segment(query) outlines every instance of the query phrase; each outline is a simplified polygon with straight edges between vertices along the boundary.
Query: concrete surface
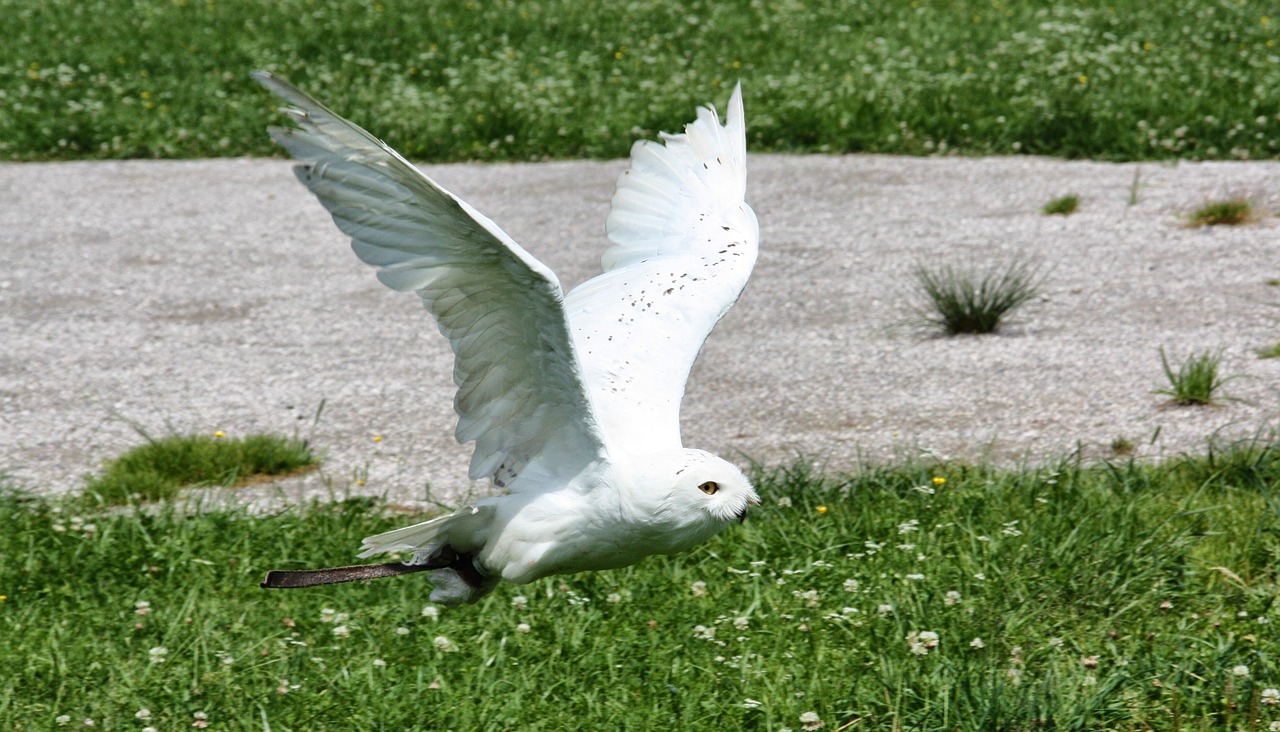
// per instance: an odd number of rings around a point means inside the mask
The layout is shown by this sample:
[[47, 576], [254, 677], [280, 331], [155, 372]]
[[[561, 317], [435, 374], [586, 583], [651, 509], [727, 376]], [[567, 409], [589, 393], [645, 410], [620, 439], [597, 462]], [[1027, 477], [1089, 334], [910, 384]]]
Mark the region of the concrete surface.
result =
[[[1179, 218], [1206, 200], [1243, 194], [1265, 209], [1280, 210], [1280, 162], [1124, 165], [1032, 159], [752, 156], [748, 193], [763, 228], [762, 254], [745, 296], [710, 338], [690, 380], [683, 411], [685, 442], [738, 460], [787, 461], [798, 455], [835, 467], [921, 454], [967, 459], [1045, 461], [1082, 446], [1088, 455], [1106, 454], [1113, 438], [1126, 437], [1149, 457], [1203, 449], [1209, 438], [1248, 436], [1270, 428], [1280, 406], [1280, 359], [1259, 360], [1253, 350], [1280, 341], [1280, 288], [1266, 283], [1280, 276], [1280, 220], [1270, 217], [1243, 227], [1187, 228]], [[282, 160], [0, 164], [0, 468], [25, 487], [50, 493], [76, 490], [85, 474], [142, 439], [138, 432], [270, 432], [304, 435], [328, 454], [323, 470], [299, 480], [249, 489], [242, 500], [291, 499], [351, 491], [410, 501], [474, 490], [465, 477], [469, 449], [453, 442], [451, 354], [416, 299], [381, 287]], [[608, 200], [624, 161], [507, 165], [427, 165], [430, 175], [488, 215], [559, 273], [566, 289], [597, 272]], [[1025, 254], [1051, 267], [1044, 293], [1002, 335], [946, 339], [911, 327], [912, 267], [918, 263], [986, 264]], [[1221, 349], [1234, 401], [1210, 408], [1166, 407], [1158, 348], [1163, 346], [1178, 360], [1194, 350]], [[1081, 212], [1068, 217], [1042, 215], [1039, 206], [1070, 191], [1082, 195]], [[1138, 203], [1128, 205], [1136, 170]]]

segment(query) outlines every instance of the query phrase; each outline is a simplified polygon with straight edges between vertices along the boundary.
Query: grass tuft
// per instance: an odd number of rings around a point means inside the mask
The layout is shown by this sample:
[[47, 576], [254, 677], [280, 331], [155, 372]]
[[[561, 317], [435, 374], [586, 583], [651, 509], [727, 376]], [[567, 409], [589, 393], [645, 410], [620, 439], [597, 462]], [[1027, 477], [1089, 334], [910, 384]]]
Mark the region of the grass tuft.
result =
[[278, 476], [296, 472], [317, 465], [318, 458], [305, 441], [264, 434], [253, 434], [242, 438], [196, 435], [175, 435], [157, 439], [148, 438], [146, 443], [130, 450], [105, 465], [101, 473], [88, 479], [85, 491], [108, 504], [124, 504], [137, 497], [143, 500], [167, 499], [184, 487], [217, 485], [230, 486], [261, 476]]
[[1255, 213], [1251, 203], [1243, 199], [1233, 199], [1224, 201], [1208, 202], [1192, 213], [1190, 217], [1190, 225], [1194, 227], [1203, 226], [1228, 225], [1238, 225], [1250, 222], [1254, 219]]
[[1218, 396], [1220, 389], [1226, 382], [1238, 377], [1222, 377], [1219, 373], [1221, 358], [1220, 353], [1208, 351], [1191, 355], [1174, 371], [1163, 348], [1160, 351], [1162, 368], [1170, 384], [1170, 388], [1157, 390], [1153, 393], [1169, 395], [1175, 404], [1186, 406], [1214, 404], [1216, 399], [1229, 399], [1230, 397]]
[[996, 332], [1007, 315], [1039, 294], [1043, 279], [1039, 265], [1016, 259], [1005, 265], [995, 265], [983, 272], [957, 270], [948, 264], [937, 269], [918, 264], [914, 272], [917, 284], [924, 297], [924, 304], [916, 309], [926, 323], [940, 327], [947, 335], [968, 334], [986, 334]]
[[1257, 349], [1256, 353], [1258, 357], [1263, 359], [1280, 358], [1280, 342], [1279, 342], [1263, 348]]
[[1050, 201], [1042, 207], [1042, 212], [1047, 215], [1068, 215], [1074, 213], [1078, 210], [1080, 200], [1078, 194], [1068, 194]]

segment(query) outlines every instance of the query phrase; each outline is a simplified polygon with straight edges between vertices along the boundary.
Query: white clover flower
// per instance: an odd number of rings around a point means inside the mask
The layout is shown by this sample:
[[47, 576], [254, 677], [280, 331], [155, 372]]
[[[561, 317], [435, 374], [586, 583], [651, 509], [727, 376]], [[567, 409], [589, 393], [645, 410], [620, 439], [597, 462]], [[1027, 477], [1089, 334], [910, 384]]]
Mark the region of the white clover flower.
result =
[[372, 665], [376, 667], [383, 668], [387, 666], [386, 661], [380, 658], [376, 658], [372, 660]]
[[804, 591], [793, 591], [793, 597], [804, 600], [807, 607], [817, 607], [820, 599], [819, 594], [816, 590], [811, 589]]
[[801, 714], [799, 718], [805, 730], [815, 730], [823, 727], [824, 723], [816, 712], [809, 711]]
[[928, 654], [930, 650], [938, 646], [939, 642], [939, 637], [937, 633], [932, 631], [911, 631], [906, 637], [911, 653], [922, 656]]
[[777, 506], [781, 508], [789, 508], [792, 506], [792, 502], [790, 498], [786, 496], [782, 496], [777, 499]]
[[1019, 523], [1018, 519], [1004, 524], [1001, 533], [1007, 536], [1020, 536], [1023, 532], [1015, 527]]
[[64, 726], [70, 723], [71, 719], [70, 715], [60, 715], [55, 718], [55, 723], [60, 726]]
[[83, 726], [88, 727], [95, 727], [96, 725], [95, 721], [91, 718], [86, 718], [82, 720]]
[[974, 578], [981, 581], [982, 580], [986, 580], [986, 576], [985, 573], [976, 573], [975, 575], [974, 573]]
[[152, 647], [148, 652], [149, 656], [149, 661], [152, 663], [165, 663], [168, 652], [168, 649], [162, 646]]
[[336, 611], [331, 608], [322, 608], [320, 616], [320, 621], [326, 623], [330, 623], [334, 622], [336, 615]]
[[1260, 703], [1270, 706], [1274, 706], [1280, 703], [1280, 689], [1274, 688], [1264, 688], [1260, 694]]
[[518, 632], [523, 633], [527, 633], [531, 632], [531, 626], [527, 623], [518, 623], [515, 629]]
[[749, 625], [749, 618], [745, 617], [738, 617], [733, 620], [733, 625], [735, 629], [740, 630], [746, 630]]
[[439, 616], [439, 608], [433, 605], [425, 605], [421, 612], [422, 616], [431, 620], [437, 620]]
[[337, 638], [342, 639], [348, 638], [350, 635], [350, 629], [345, 625], [336, 625], [332, 630], [333, 635]]
[[762, 702], [752, 699], [748, 698], [744, 700], [742, 706], [746, 709], [752, 709], [760, 707], [762, 704]]
[[404, 636], [410, 634], [410, 629], [406, 627], [400, 626], [402, 627], [397, 627], [394, 631], [396, 635]]
[[1065, 642], [1063, 638], [1059, 637], [1055, 637], [1048, 640], [1048, 645], [1055, 648], [1059, 648], [1063, 646]]
[[695, 581], [691, 586], [691, 592], [696, 597], [707, 596], [707, 584], [703, 581]]
[[981, 649], [985, 647], [985, 642], [979, 637], [975, 637], [970, 641], [969, 646], [974, 649]]
[[139, 731], [142, 732], [158, 732], [157, 728], [150, 726], [146, 726]]
[[893, 610], [893, 606], [889, 604], [879, 604], [877, 610], [878, 614], [882, 617], [887, 617]]
[[904, 523], [898, 525], [898, 534], [905, 534], [916, 531], [919, 531], [919, 519], [911, 519]]
[[433, 646], [439, 651], [444, 653], [455, 652], [459, 649], [457, 647], [449, 638], [442, 636], [438, 636], [433, 639]]
[[905, 575], [905, 579], [916, 581], [924, 580], [926, 578], [924, 574], [915, 573]]
[[1247, 678], [1250, 674], [1249, 666], [1241, 664], [1234, 667], [1231, 670], [1232, 675], [1243, 678]]
[[606, 597], [606, 601], [611, 604], [617, 604], [621, 602], [622, 596], [618, 593], [611, 593]]
[[699, 639], [708, 640], [714, 640], [716, 631], [715, 627], [709, 627], [701, 625], [696, 625], [694, 629], [694, 637]]
[[207, 718], [207, 714], [201, 711], [192, 713], [194, 721], [192, 726], [198, 728], [206, 728], [208, 725]]
[[944, 603], [948, 606], [953, 606], [959, 603], [962, 597], [960, 592], [953, 590], [947, 592], [944, 597]]
[[1280, 732], [1280, 721], [1274, 721], [1270, 723], [1268, 728], [1269, 732]]
[[135, 614], [141, 616], [147, 616], [151, 611], [151, 604], [147, 601], [139, 601], [135, 603]]
[[[528, 605], [528, 597], [522, 596], [516, 596], [512, 598], [512, 605], [515, 609], [522, 610], [527, 609]], [[424, 608], [424, 614], [426, 612]]]
[[1087, 686], [1093, 686], [1097, 685], [1097, 678], [1092, 674], [1086, 674], [1081, 681], [1082, 685]]
[[232, 656], [227, 655], [222, 658], [222, 663], [225, 665], [232, 665], [235, 660]]
[[140, 720], [146, 720], [151, 718], [151, 714], [150, 709], [142, 708], [135, 712], [135, 717]]
[[846, 592], [854, 593], [858, 591], [860, 587], [858, 580], [854, 579], [848, 579], [843, 582], [843, 587]]

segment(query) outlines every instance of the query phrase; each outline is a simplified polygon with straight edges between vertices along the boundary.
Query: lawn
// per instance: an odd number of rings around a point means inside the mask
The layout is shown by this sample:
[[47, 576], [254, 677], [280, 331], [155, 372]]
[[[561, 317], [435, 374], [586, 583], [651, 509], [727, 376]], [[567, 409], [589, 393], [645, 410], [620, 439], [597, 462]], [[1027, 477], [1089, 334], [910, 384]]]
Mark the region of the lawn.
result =
[[67, 726], [112, 730], [211, 728], [277, 730], [628, 729], [801, 730], [823, 722], [826, 730], [1265, 729], [1280, 718], [1275, 567], [1280, 566], [1280, 447], [1259, 442], [1161, 463], [1063, 461], [1047, 467], [1008, 470], [952, 463], [868, 467], [853, 475], [821, 474], [800, 465], [755, 471], [764, 505], [746, 522], [686, 556], [654, 558], [628, 569], [504, 586], [475, 606], [447, 609], [429, 606], [420, 576], [294, 591], [266, 591], [256, 587], [265, 569], [350, 563], [360, 538], [415, 519], [366, 499], [301, 507], [270, 516], [222, 510], [188, 516], [165, 504], [106, 511], [82, 500], [51, 501], [12, 491], [0, 501], [0, 669], [0, 729], [43, 730]]
[[429, 3], [382, 1], [296, 0], [262, 3], [245, 0], [0, 0], [0, 160], [277, 155], [264, 132], [276, 102], [247, 77], [254, 67], [278, 71], [414, 158], [434, 161], [624, 156], [633, 139], [681, 127], [696, 103], [724, 104], [733, 82], [743, 80], [752, 150], [906, 153], [1035, 154], [1117, 160], [1274, 158], [1280, 150], [1280, 48], [1275, 47], [1280, 11], [1265, 3], [1231, 0], [1041, 2], [1037, 0], [915, 0], [911, 2], [579, 2], [574, 1]]

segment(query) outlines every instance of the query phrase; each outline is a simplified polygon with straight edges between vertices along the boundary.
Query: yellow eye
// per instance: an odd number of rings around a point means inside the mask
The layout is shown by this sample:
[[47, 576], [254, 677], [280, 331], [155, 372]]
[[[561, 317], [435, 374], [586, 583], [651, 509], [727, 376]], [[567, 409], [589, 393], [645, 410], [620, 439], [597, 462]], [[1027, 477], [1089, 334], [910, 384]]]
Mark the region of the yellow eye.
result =
[[707, 495], [713, 495], [720, 489], [717, 483], [713, 481], [709, 481], [700, 485], [699, 489]]

